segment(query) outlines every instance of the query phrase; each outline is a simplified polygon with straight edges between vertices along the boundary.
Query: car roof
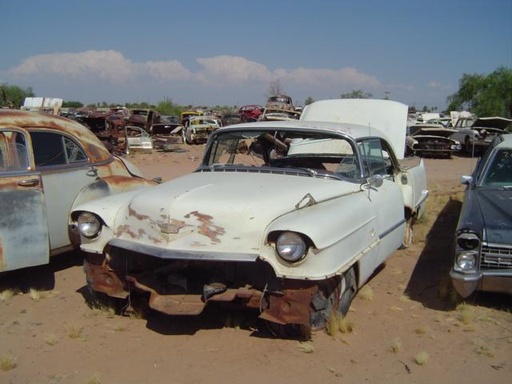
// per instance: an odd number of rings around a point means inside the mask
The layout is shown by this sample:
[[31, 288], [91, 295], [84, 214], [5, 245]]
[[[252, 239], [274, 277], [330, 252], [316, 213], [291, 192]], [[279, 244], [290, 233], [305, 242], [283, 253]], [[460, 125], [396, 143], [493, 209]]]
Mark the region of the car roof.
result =
[[499, 147], [507, 147], [512, 148], [512, 134], [504, 134], [500, 136], [502, 140], [495, 146]]
[[92, 162], [99, 162], [109, 160], [112, 156], [105, 146], [88, 128], [77, 122], [63, 117], [43, 113], [26, 111], [11, 109], [0, 109], [0, 126], [12, 126], [24, 128], [33, 131], [39, 129], [43, 129], [47, 128], [64, 133], [77, 138], [84, 147], [89, 157]]

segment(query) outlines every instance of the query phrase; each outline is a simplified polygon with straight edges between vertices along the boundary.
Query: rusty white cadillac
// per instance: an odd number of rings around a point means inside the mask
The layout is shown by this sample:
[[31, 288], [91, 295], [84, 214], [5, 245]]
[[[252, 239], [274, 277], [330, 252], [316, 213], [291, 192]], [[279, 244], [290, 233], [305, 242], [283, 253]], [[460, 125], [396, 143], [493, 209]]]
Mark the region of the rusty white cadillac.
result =
[[381, 100], [328, 100], [314, 103], [305, 108], [300, 121], [262, 121], [228, 126], [216, 130], [209, 139], [201, 165], [193, 173], [150, 188], [98, 199], [76, 207], [72, 214], [73, 229], [80, 232], [81, 248], [85, 253], [85, 269], [88, 286], [94, 291], [124, 299], [135, 293], [143, 293], [152, 309], [171, 315], [198, 315], [211, 303], [232, 304], [259, 311], [259, 315], [278, 336], [306, 334], [324, 327], [331, 313], [346, 314], [357, 291], [386, 259], [411, 238], [411, 223], [422, 213], [428, 193], [424, 164], [420, 158], [403, 159], [406, 128], [407, 106], [396, 102]]

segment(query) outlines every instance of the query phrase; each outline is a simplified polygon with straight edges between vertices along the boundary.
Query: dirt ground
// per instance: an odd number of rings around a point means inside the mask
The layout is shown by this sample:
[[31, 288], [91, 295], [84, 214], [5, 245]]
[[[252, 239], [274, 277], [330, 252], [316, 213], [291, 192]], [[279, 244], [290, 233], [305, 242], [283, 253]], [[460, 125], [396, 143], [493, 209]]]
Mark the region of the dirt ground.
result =
[[[106, 308], [90, 308], [79, 252], [56, 257], [49, 266], [32, 268], [0, 276], [0, 383], [104, 383], [210, 383], [433, 383], [512, 383], [512, 300], [510, 296], [481, 294], [462, 304], [455, 299], [448, 275], [451, 261], [451, 242], [461, 202], [463, 188], [459, 182], [460, 176], [471, 172], [475, 160], [457, 156], [452, 160], [425, 159], [431, 193], [426, 217], [415, 226], [415, 243], [405, 250], [398, 250], [358, 294], [347, 317], [353, 328], [352, 332], [330, 335], [325, 332], [315, 333], [311, 341], [286, 340], [273, 338], [254, 314], [230, 312], [209, 309], [200, 317], [167, 317], [154, 312], [145, 316], [118, 316]], [[129, 156], [148, 177], [160, 177], [167, 180], [192, 171], [199, 163], [203, 146], [187, 146], [181, 151]], [[4, 293], [8, 289], [19, 292], [11, 297]]]

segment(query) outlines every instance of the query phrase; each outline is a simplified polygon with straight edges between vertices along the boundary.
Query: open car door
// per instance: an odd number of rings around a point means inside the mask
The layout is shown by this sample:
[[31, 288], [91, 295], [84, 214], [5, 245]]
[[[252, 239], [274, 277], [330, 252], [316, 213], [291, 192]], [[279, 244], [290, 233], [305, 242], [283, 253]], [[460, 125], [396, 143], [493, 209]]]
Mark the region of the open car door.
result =
[[0, 272], [8, 271], [27, 267], [45, 264], [49, 262], [49, 236], [45, 200], [42, 183], [41, 174], [35, 171], [35, 167], [30, 136], [26, 130], [16, 127], [0, 126]]

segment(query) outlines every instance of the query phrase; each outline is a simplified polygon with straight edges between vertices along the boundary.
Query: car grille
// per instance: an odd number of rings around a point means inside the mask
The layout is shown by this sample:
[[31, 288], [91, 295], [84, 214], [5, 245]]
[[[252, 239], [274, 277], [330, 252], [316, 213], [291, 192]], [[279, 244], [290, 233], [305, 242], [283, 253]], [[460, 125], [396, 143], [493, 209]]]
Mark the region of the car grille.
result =
[[483, 246], [482, 249], [480, 264], [481, 269], [512, 269], [512, 247], [509, 248], [492, 246]]

